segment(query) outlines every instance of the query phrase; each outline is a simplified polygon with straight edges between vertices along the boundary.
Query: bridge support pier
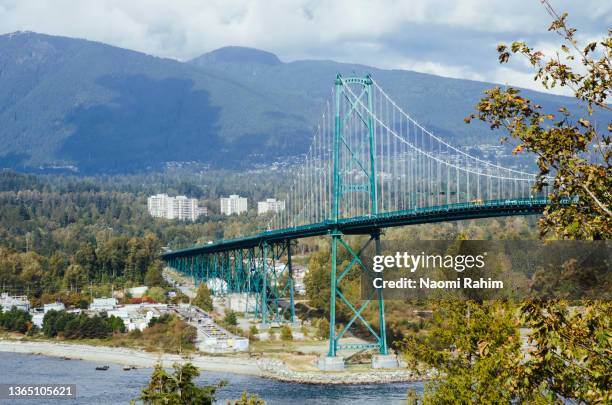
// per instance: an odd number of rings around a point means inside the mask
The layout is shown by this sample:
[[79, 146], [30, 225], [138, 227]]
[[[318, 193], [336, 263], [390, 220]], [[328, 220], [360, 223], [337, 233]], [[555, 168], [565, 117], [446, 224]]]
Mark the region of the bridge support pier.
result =
[[318, 361], [317, 367], [318, 365], [319, 370], [324, 371], [340, 371], [344, 370], [345, 366], [344, 359], [340, 357], [330, 356], [321, 356]]
[[371, 361], [371, 367], [374, 369], [384, 369], [399, 368], [399, 362], [397, 356], [394, 354], [373, 354]]

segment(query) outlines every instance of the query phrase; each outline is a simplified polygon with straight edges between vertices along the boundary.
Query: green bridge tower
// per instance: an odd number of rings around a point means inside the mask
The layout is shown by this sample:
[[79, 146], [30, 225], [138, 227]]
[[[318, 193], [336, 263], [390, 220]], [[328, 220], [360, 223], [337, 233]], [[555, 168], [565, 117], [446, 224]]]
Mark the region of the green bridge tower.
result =
[[[384, 300], [381, 288], [376, 290], [357, 307], [342, 293], [340, 286], [343, 279], [352, 271], [368, 271], [359, 255], [374, 241], [376, 254], [380, 254], [380, 230], [373, 228], [366, 243], [357, 251], [350, 247], [337, 225], [342, 216], [342, 202], [353, 193], [367, 193], [369, 201], [369, 215], [374, 216], [378, 215], [377, 192], [375, 118], [372, 114], [373, 108], [373, 83], [369, 75], [365, 77], [343, 77], [338, 73], [335, 83], [335, 112], [333, 146], [333, 183], [332, 220], [334, 225], [331, 231], [331, 277], [329, 346], [328, 357], [334, 358], [339, 350], [345, 349], [354, 350], [376, 348], [382, 356], [387, 354], [387, 347], [385, 325]], [[341, 344], [340, 340], [358, 319], [375, 338], [376, 343], [360, 344]], [[361, 129], [357, 132], [360, 138], [357, 146], [366, 149], [356, 152], [344, 135], [344, 130], [349, 119], [354, 119], [355, 115]], [[336, 304], [340, 301], [350, 309], [351, 318], [341, 330], [336, 331]], [[361, 314], [372, 301], [378, 302], [379, 326], [378, 332]], [[338, 259], [341, 248], [349, 253], [351, 260], [345, 268], [339, 267]], [[355, 171], [359, 171], [365, 180], [361, 184], [345, 181], [348, 176], [354, 176]], [[350, 95], [359, 94], [357, 99]], [[355, 90], [348, 89], [350, 85]], [[347, 211], [346, 216], [351, 215]], [[363, 108], [367, 104], [367, 109]]]

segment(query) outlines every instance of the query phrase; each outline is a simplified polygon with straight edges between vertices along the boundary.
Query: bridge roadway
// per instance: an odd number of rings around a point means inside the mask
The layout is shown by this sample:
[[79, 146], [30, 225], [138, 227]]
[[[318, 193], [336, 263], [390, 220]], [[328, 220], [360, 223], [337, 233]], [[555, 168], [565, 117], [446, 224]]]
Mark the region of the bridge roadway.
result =
[[346, 235], [371, 234], [383, 228], [399, 226], [451, 221], [508, 216], [541, 214], [549, 201], [545, 198], [523, 198], [518, 199], [492, 200], [460, 203], [429, 207], [403, 211], [383, 213], [377, 215], [340, 219], [336, 222], [329, 220], [317, 223], [289, 228], [261, 232], [255, 235], [219, 241], [215, 243], [195, 246], [163, 253], [162, 258], [166, 260], [200, 254], [213, 253], [239, 249], [245, 249], [259, 246], [264, 242], [271, 243], [329, 234], [334, 228]]

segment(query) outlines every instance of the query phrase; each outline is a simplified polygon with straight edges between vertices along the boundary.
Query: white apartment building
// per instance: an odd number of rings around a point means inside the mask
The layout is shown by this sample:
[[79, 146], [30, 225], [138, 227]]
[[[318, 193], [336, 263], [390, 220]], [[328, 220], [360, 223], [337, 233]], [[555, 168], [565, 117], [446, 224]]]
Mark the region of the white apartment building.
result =
[[264, 214], [270, 212], [276, 213], [285, 210], [285, 201], [279, 201], [274, 198], [269, 198], [264, 201], [258, 202], [258, 215]]
[[166, 194], [157, 194], [148, 198], [147, 202], [149, 214], [154, 217], [194, 221], [201, 215], [207, 215], [207, 211], [206, 207], [198, 207], [198, 199], [190, 198], [183, 196], [170, 197]]
[[152, 196], [148, 197], [147, 202], [147, 206], [149, 214], [154, 217], [163, 218], [167, 218], [168, 208], [168, 201], [170, 197], [166, 194], [159, 194]]
[[245, 213], [247, 210], [247, 198], [240, 197], [239, 195], [231, 195], [227, 198], [223, 197], [220, 200], [220, 206], [221, 214], [228, 215]]

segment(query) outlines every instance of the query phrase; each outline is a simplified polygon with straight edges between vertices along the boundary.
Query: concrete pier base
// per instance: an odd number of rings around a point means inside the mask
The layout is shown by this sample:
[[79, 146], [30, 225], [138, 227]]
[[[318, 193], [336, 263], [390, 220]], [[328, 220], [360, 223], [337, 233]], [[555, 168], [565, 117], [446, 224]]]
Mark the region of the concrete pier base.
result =
[[341, 357], [337, 357], [321, 356], [318, 361], [318, 366], [319, 370], [324, 371], [344, 371], [345, 367], [344, 359]]
[[394, 354], [389, 354], [385, 355], [379, 354], [373, 354], [371, 361], [371, 365], [373, 369], [382, 369], [399, 368], [399, 362], [397, 356]]

